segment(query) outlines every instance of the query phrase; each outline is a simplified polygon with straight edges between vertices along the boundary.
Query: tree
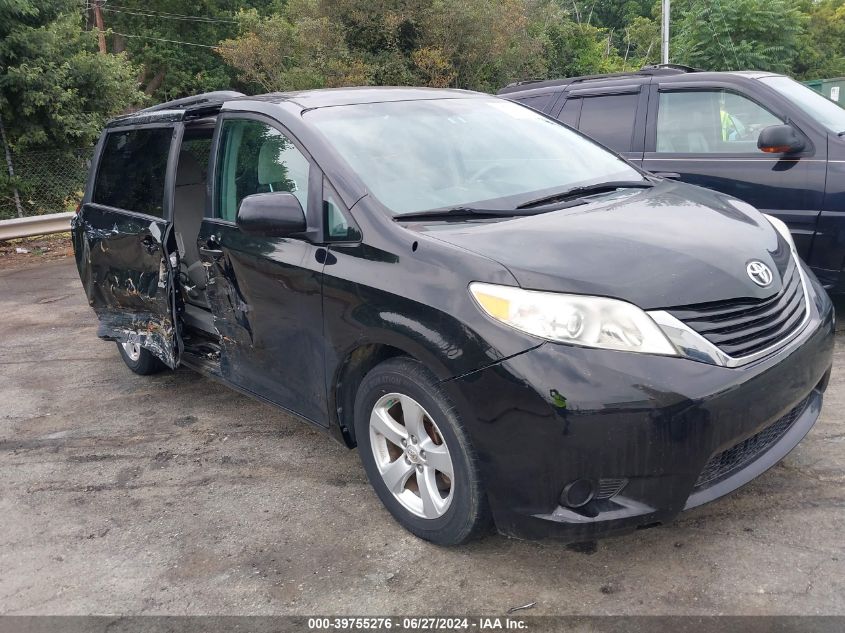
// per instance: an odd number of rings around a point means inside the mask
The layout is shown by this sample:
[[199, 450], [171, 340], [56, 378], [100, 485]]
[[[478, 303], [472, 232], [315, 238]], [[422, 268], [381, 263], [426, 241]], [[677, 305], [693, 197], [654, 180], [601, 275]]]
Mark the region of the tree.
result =
[[673, 5], [673, 18], [672, 61], [709, 70], [742, 70], [751, 69], [784, 72], [789, 71], [795, 61], [797, 47], [804, 25], [805, 17], [793, 0], [683, 0]]
[[845, 0], [822, 0], [818, 2], [807, 0], [803, 8], [808, 15], [807, 27], [800, 40], [793, 72], [801, 78], [810, 79], [838, 77], [845, 75]]
[[623, 30], [624, 35], [623, 40], [625, 47], [623, 54], [623, 68], [636, 68], [660, 62], [660, 23], [647, 17], [637, 16]]
[[236, 74], [215, 52], [214, 47], [222, 40], [235, 36], [238, 31], [238, 23], [234, 16], [239, 7], [269, 9], [270, 0], [254, 0], [246, 3], [234, 0], [122, 0], [115, 7], [103, 2], [102, 9], [106, 28], [110, 31], [109, 50], [116, 52], [126, 52], [133, 62], [141, 67], [139, 78], [145, 92], [156, 100], [161, 101], [206, 91], [231, 88]]
[[142, 100], [143, 96], [136, 88], [137, 69], [122, 55], [98, 55], [95, 32], [83, 29], [82, 18], [73, 0], [0, 0], [0, 110], [11, 146], [19, 150], [36, 146], [48, 146], [54, 149], [90, 145], [100, 132], [105, 119]]
[[236, 38], [224, 40], [217, 50], [222, 59], [239, 72], [239, 79], [263, 92], [365, 84], [369, 83], [369, 70], [363, 61], [350, 58], [340, 27], [327, 18], [307, 11], [313, 7], [304, 6], [293, 8], [289, 7], [282, 13], [262, 18], [255, 9], [238, 12], [237, 16], [240, 33]]
[[605, 31], [584, 22], [578, 23], [568, 19], [559, 19], [548, 25], [544, 32], [544, 54], [548, 70], [548, 76], [552, 78], [594, 74], [610, 72], [621, 68], [622, 62], [612, 45], [608, 35]]
[[[25, 151], [48, 148], [50, 152], [31, 162], [41, 171], [36, 174], [21, 168], [11, 177], [4, 163], [0, 176], [0, 217], [14, 215], [20, 202], [27, 213], [54, 212], [74, 205], [84, 176], [85, 162], [76, 149], [91, 147], [107, 118], [142, 100], [143, 96], [136, 88], [137, 69], [122, 55], [103, 55], [98, 53], [96, 33], [84, 28], [81, 14], [74, 0], [0, 0], [0, 113], [4, 134], [3, 141], [14, 163]], [[51, 185], [56, 182], [55, 173], [71, 173], [72, 185], [67, 188], [42, 186], [44, 182]], [[38, 192], [38, 202], [33, 201], [32, 192]]]

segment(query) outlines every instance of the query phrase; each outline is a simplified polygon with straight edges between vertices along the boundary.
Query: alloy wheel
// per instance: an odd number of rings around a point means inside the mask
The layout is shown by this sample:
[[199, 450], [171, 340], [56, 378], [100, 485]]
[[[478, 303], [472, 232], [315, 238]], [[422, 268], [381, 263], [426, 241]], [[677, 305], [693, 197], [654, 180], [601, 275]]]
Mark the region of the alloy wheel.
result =
[[378, 470], [387, 488], [406, 509], [415, 515], [427, 519], [437, 519], [447, 511], [453, 498], [454, 468], [446, 442], [436, 423], [419, 403], [407, 395], [396, 393], [390, 393], [381, 397], [373, 407], [370, 418], [370, 442]]
[[123, 342], [121, 344], [125, 353], [131, 361], [136, 362], [139, 360], [141, 352], [141, 346], [136, 342]]

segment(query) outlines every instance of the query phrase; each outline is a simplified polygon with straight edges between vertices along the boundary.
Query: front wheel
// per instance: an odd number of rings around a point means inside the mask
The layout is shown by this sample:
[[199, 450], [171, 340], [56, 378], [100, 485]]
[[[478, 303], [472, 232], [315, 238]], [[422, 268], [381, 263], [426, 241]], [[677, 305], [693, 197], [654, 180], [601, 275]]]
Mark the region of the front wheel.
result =
[[482, 534], [491, 524], [487, 500], [481, 484], [474, 452], [456, 411], [430, 371], [416, 361], [406, 358], [395, 358], [378, 365], [364, 379], [357, 394], [355, 408], [355, 428], [359, 452], [369, 480], [382, 502], [398, 522], [415, 535], [440, 545], [460, 544]]
[[151, 375], [162, 371], [166, 368], [165, 364], [161, 361], [149, 351], [136, 342], [117, 342], [118, 349], [127, 367], [135, 373], [141, 375]]

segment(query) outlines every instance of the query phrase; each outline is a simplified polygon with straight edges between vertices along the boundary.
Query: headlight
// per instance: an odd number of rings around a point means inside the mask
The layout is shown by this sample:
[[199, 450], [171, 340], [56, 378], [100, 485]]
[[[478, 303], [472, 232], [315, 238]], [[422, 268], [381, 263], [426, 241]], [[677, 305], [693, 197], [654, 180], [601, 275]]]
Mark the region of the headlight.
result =
[[678, 355], [677, 351], [653, 320], [641, 309], [627, 302], [607, 298], [523, 290], [516, 287], [495, 285], [473, 282], [469, 287], [471, 293], [482, 309], [491, 317], [514, 328], [548, 340], [588, 347], [666, 355]]
[[796, 249], [793, 238], [787, 226], [784, 222], [777, 218], [767, 214], [763, 214], [777, 232], [785, 239], [793, 253], [795, 253]]

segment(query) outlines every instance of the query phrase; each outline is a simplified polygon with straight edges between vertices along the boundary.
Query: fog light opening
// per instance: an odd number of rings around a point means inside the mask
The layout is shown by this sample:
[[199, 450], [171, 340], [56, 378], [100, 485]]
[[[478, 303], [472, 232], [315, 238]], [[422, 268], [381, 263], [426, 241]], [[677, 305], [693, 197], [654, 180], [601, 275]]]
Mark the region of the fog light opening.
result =
[[595, 497], [595, 485], [591, 480], [585, 479], [577, 479], [566, 485], [561, 494], [560, 499], [561, 504], [570, 508], [579, 508], [589, 503]]

